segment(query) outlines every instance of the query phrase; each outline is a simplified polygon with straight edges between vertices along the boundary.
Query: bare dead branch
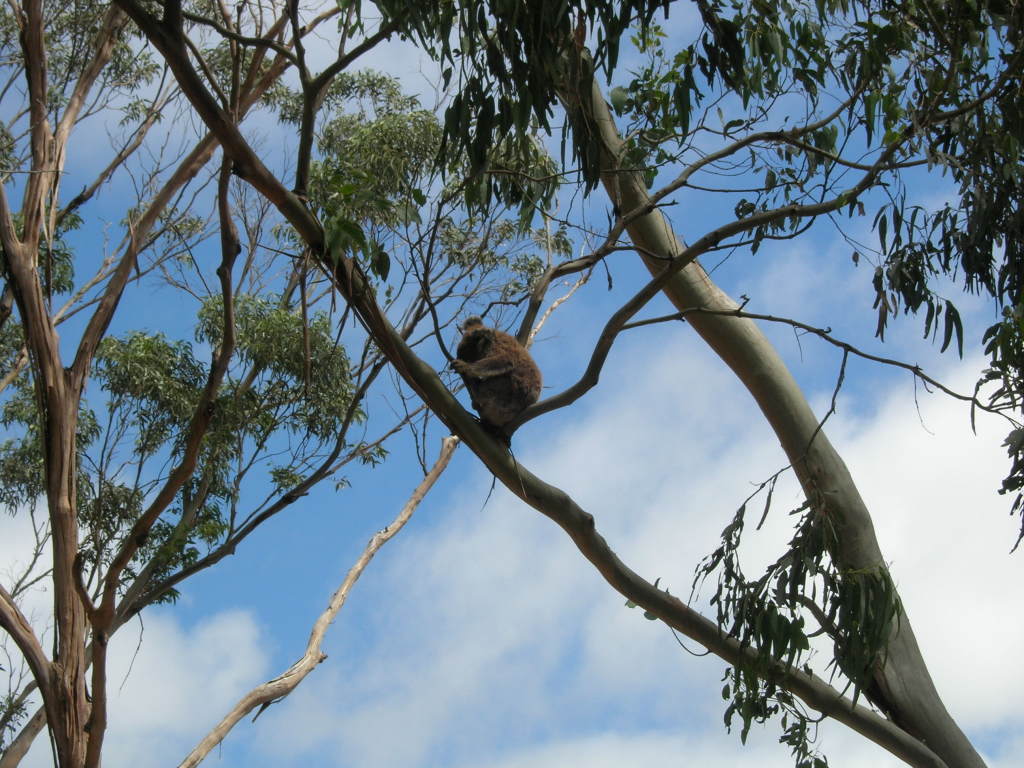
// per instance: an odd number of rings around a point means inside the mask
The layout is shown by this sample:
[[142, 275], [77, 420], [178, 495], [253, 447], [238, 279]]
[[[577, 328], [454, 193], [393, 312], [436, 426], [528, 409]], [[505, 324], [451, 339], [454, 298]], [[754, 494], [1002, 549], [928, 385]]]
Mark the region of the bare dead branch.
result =
[[266, 708], [289, 695], [327, 656], [321, 651], [322, 642], [328, 628], [340, 611], [360, 576], [378, 551], [390, 540], [400, 532], [448, 464], [459, 442], [457, 437], [449, 436], [443, 439], [440, 455], [431, 469], [414, 491], [395, 519], [373, 536], [332, 597], [327, 608], [315, 621], [303, 656], [280, 675], [248, 692], [209, 734], [205, 736], [187, 757], [180, 763], [179, 768], [194, 768], [218, 745], [239, 721], [258, 707], [257, 717]]
[[573, 283], [565, 294], [554, 300], [541, 317], [534, 328], [530, 331], [529, 335], [524, 344], [528, 348], [531, 346], [536, 336], [555, 310], [562, 304], [571, 298], [573, 294], [589, 280], [590, 273], [589, 272], [579, 278]]

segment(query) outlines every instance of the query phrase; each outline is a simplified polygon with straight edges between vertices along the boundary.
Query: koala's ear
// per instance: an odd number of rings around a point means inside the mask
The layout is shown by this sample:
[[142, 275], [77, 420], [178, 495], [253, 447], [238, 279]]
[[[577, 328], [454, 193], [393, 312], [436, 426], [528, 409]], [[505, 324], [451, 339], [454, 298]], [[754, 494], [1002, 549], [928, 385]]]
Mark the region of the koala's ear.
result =
[[475, 327], [482, 327], [483, 325], [482, 318], [477, 315], [471, 315], [464, 320], [460, 329], [464, 333]]

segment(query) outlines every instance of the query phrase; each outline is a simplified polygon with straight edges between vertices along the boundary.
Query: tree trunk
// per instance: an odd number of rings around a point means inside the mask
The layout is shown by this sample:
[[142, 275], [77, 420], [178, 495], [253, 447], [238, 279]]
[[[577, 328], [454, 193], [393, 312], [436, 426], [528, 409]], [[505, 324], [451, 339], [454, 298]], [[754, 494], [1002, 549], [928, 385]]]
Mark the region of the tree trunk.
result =
[[90, 709], [86, 697], [86, 610], [78, 591], [75, 559], [78, 549], [75, 448], [79, 398], [79, 391], [62, 365], [57, 334], [48, 313], [34, 258], [39, 242], [31, 235], [24, 244], [13, 242], [8, 230], [4, 245], [8, 272], [24, 329], [26, 342], [33, 364], [33, 376], [40, 409], [44, 447], [44, 475], [52, 535], [55, 634], [55, 655], [45, 679], [38, 680], [53, 740], [57, 763], [62, 768], [76, 768], [83, 764], [88, 739], [87, 724]]
[[[841, 570], [887, 572], [870, 516], [843, 460], [830, 443], [800, 389], [775, 349], [752, 320], [692, 311], [686, 319], [745, 385], [778, 437], [816, 514], [827, 515], [835, 527], [836, 545], [830, 553], [836, 566]], [[947, 711], [928, 672], [908, 617], [902, 613], [874, 676], [895, 723], [926, 744], [950, 766], [977, 768], [985, 764]], [[650, 197], [639, 172], [617, 169], [623, 143], [599, 86], [592, 77], [571, 93], [563, 94], [576, 134], [588, 136], [600, 152], [603, 184], [611, 200], [624, 214], [650, 205]], [[715, 285], [699, 264], [693, 261], [672, 278], [663, 291], [677, 309], [737, 310], [738, 304]], [[646, 255], [667, 256], [681, 252], [682, 246], [658, 208], [627, 225], [628, 234], [653, 276], [664, 270], [665, 261]]]

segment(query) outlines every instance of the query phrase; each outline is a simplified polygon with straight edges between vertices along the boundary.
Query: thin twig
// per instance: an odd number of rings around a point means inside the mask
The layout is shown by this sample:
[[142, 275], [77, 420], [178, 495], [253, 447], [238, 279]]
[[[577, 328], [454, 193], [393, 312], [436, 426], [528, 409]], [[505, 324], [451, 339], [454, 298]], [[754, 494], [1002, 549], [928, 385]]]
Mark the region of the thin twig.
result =
[[941, 391], [952, 398], [966, 402], [983, 411], [1003, 417], [1016, 426], [1019, 426], [1018, 422], [1004, 411], [981, 402], [976, 396], [966, 395], [953, 390], [928, 374], [918, 365], [876, 355], [861, 350], [848, 342], [838, 339], [831, 335], [831, 328], [819, 328], [794, 319], [766, 314], [747, 312], [741, 309], [712, 309], [704, 307], [692, 307], [679, 312], [626, 324], [621, 330], [626, 330], [668, 321], [683, 320], [687, 315], [695, 313], [724, 316], [778, 323], [788, 325], [816, 336], [849, 354], [874, 362], [907, 370], [917, 378]]

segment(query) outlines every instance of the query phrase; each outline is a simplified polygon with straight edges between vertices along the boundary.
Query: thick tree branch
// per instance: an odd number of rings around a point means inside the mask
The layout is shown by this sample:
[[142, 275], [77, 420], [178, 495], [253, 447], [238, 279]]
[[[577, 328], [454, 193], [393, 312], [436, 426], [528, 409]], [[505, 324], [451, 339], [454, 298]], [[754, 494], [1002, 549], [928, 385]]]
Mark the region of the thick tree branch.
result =
[[43, 212], [46, 193], [53, 183], [53, 172], [50, 129], [47, 115], [48, 95], [43, 10], [41, 0], [26, 0], [23, 7], [24, 17], [20, 32], [20, 39], [25, 68], [29, 104], [28, 108], [31, 162], [29, 175], [24, 189], [22, 208], [24, 232], [34, 246], [43, 221]]
[[[855, 572], [888, 572], [867, 509], [843, 461], [828, 440], [798, 386], [777, 353], [753, 322], [744, 318], [696, 313], [689, 322], [747, 387], [780, 440], [816, 513], [828, 519], [836, 538], [830, 553], [838, 568]], [[914, 760], [896, 752], [913, 764], [927, 764], [937, 753], [956, 766], [984, 766], [983, 761], [949, 715], [935, 689], [907, 616], [903, 613], [873, 678], [895, 720], [923, 749]], [[625, 210], [650, 210], [649, 215], [633, 220], [628, 231], [651, 274], [660, 276], [666, 260], [683, 250], [669, 223], [654, 205], [638, 173], [618, 170], [622, 143], [601, 90], [589, 71], [577, 67], [583, 74], [577, 82], [567, 83], [561, 95], [568, 104], [574, 131], [584, 131], [602, 150], [603, 183], [614, 204]], [[696, 306], [729, 312], [739, 306], [712, 282], [695, 260], [667, 281], [664, 292], [680, 311]], [[894, 141], [875, 162], [880, 173], [900, 142]], [[875, 181], [867, 174], [849, 192], [856, 195]], [[691, 248], [718, 238], [718, 233], [701, 237]], [[833, 201], [845, 204], [854, 200], [843, 195]]]
[[63, 170], [66, 145], [71, 132], [80, 115], [94, 84], [110, 60], [116, 43], [128, 20], [125, 14], [115, 6], [109, 6], [93, 41], [93, 53], [84, 71], [79, 75], [54, 133], [55, 153], [54, 164], [58, 171]]

